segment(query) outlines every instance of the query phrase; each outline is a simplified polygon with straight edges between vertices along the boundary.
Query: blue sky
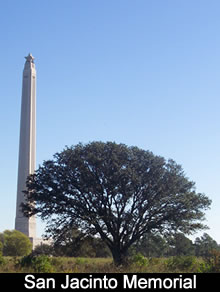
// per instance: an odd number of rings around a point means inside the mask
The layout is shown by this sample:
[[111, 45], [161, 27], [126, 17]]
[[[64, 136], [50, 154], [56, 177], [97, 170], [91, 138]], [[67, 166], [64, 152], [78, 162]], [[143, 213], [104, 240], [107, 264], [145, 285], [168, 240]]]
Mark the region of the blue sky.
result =
[[[134, 145], [153, 152], [166, 158], [171, 158], [182, 165], [187, 177], [196, 182], [197, 192], [203, 192], [213, 200], [211, 208], [206, 214], [207, 224], [210, 228], [207, 232], [220, 243], [219, 223], [220, 219], [220, 118], [219, 113], [220, 97], [220, 2], [216, 0], [65, 0], [18, 0], [0, 1], [0, 81], [0, 129], [1, 133], [0, 156], [0, 231], [14, 228], [17, 174], [22, 72], [26, 55], [30, 52], [34, 55], [37, 73], [37, 166], [67, 145], [97, 140], [122, 142], [128, 145]], [[43, 230], [38, 223], [38, 234]]]

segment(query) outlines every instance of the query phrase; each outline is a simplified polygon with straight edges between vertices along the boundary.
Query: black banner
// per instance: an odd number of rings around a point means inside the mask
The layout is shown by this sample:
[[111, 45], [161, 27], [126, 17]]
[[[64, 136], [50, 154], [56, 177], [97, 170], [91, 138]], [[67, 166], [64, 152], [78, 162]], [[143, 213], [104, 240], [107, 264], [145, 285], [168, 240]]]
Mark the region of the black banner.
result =
[[149, 274], [143, 273], [135, 274], [131, 273], [125, 274], [116, 274], [112, 273], [106, 274], [102, 273], [84, 274], [26, 274], [20, 274], [0, 274], [1, 292], [4, 286], [7, 291], [12, 291], [16, 290], [21, 292], [26, 291], [60, 291], [58, 292], [67, 291], [83, 291], [87, 290], [92, 291], [100, 290], [117, 291], [121, 290], [126, 291], [184, 291], [204, 291], [205, 286], [213, 291], [218, 287], [218, 283], [220, 279], [220, 274]]

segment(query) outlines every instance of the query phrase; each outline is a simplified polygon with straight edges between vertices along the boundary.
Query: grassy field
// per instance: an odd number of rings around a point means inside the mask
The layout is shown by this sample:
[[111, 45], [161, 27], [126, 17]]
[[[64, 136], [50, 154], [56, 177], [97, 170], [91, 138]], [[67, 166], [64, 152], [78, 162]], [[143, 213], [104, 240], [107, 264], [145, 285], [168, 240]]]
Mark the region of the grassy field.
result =
[[137, 255], [127, 266], [115, 267], [111, 258], [72, 258], [54, 257], [40, 256], [33, 259], [28, 258], [4, 257], [0, 265], [0, 273], [9, 272], [15, 272], [19, 273], [21, 272], [32, 273], [36, 272], [73, 273], [130, 273], [128, 272], [137, 273], [143, 272], [146, 273], [184, 273], [189, 272], [193, 273], [200, 272], [211, 272], [211, 266], [201, 258], [197, 258], [192, 256], [164, 258], [146, 258]]

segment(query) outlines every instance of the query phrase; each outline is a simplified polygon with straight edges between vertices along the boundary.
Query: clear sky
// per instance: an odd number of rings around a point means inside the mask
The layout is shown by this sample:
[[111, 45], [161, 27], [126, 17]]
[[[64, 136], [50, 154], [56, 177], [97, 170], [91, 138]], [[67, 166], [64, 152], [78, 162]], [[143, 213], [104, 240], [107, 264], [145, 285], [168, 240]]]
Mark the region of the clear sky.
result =
[[[220, 112], [220, 0], [53, 0], [9, 0], [0, 2], [0, 130], [1, 134], [0, 153], [0, 231], [14, 228], [16, 195], [22, 72], [26, 56], [30, 51], [35, 58], [37, 74], [37, 166], [47, 159], [51, 159], [54, 153], [62, 150], [66, 145], [70, 146], [80, 142], [99, 141], [114, 141], [150, 150], [155, 154], [174, 159], [178, 163], [182, 165], [187, 177], [196, 182], [197, 192], [203, 192], [213, 200], [211, 208], [206, 214], [207, 224], [211, 229], [206, 232], [220, 243]], [[38, 223], [38, 234], [43, 230]]]

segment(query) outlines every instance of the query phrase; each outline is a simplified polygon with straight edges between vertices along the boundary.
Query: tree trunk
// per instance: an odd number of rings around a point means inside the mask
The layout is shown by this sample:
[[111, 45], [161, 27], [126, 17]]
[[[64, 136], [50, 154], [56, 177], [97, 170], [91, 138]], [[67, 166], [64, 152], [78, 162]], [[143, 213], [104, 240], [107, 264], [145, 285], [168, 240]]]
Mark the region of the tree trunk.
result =
[[110, 250], [111, 250], [114, 262], [115, 265], [118, 266], [127, 264], [128, 257], [127, 253], [127, 249], [121, 249], [117, 246], [113, 246], [115, 247], [111, 247]]

